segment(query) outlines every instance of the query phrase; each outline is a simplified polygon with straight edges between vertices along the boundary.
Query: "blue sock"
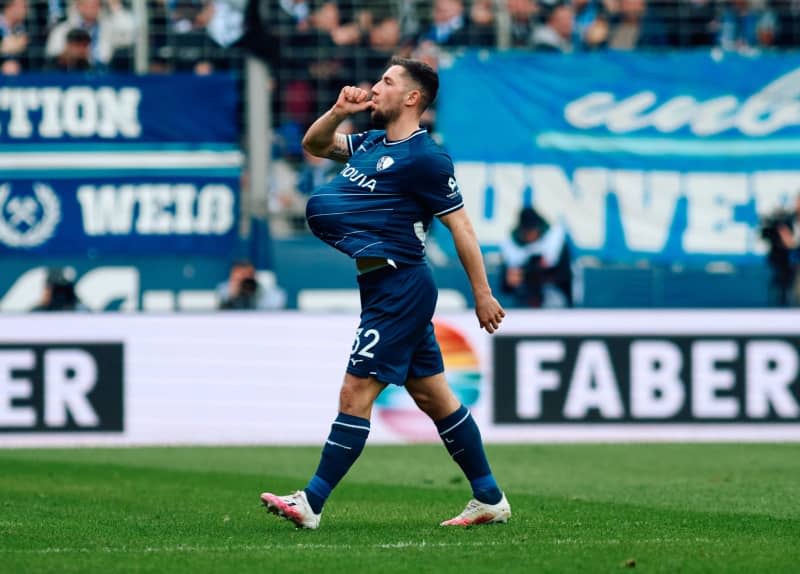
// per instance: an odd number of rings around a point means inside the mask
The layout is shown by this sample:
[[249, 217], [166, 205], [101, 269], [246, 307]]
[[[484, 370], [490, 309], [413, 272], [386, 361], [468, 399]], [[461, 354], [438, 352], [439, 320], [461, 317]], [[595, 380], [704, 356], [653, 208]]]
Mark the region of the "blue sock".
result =
[[444, 418], [435, 422], [436, 426], [448, 452], [460, 467], [470, 482], [475, 499], [488, 504], [496, 504], [501, 500], [502, 494], [492, 474], [485, 454], [479, 429], [467, 408], [462, 405], [458, 410]]
[[330, 433], [322, 451], [320, 462], [315, 474], [304, 489], [311, 508], [316, 514], [320, 513], [325, 502], [331, 492], [348, 471], [363, 450], [370, 430], [370, 421], [360, 417], [339, 413], [332, 425]]

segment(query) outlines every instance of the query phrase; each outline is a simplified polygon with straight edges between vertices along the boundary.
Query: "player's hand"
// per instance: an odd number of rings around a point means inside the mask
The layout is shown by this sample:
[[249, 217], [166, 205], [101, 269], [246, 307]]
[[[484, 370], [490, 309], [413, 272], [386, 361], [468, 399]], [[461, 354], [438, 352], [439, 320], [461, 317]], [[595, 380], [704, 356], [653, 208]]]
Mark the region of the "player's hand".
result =
[[475, 311], [479, 321], [480, 327], [484, 329], [490, 334], [499, 329], [500, 324], [505, 316], [505, 311], [496, 299], [490, 294], [476, 299], [476, 307]]
[[374, 105], [370, 99], [370, 94], [364, 89], [352, 86], [346, 86], [341, 90], [333, 109], [339, 114], [348, 116], [359, 112], [372, 109]]

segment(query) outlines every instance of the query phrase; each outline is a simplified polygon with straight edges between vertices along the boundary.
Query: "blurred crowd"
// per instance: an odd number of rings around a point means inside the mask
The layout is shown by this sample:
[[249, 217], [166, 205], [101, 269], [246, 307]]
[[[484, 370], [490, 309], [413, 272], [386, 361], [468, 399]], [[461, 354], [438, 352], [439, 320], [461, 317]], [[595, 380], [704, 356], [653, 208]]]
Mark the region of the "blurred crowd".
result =
[[[605, 50], [665, 50], [688, 49], [729, 50], [750, 53], [767, 50], [800, 48], [800, 0], [334, 0], [250, 0], [245, 9], [244, 32], [238, 44], [269, 62], [275, 81], [272, 115], [278, 162], [273, 163], [270, 213], [297, 213], [297, 227], [302, 227], [303, 197], [337, 169], [332, 161], [305, 156], [299, 142], [306, 127], [333, 102], [341, 86], [348, 84], [368, 88], [378, 77], [393, 54], [421, 59], [436, 67], [443, 54], [463, 48], [491, 48], [570, 53]], [[345, 127], [357, 132], [365, 129], [366, 114]], [[435, 110], [430, 110], [422, 120], [427, 128], [435, 127]]]
[[0, 0], [0, 73], [8, 75], [32, 71], [135, 72], [166, 73], [177, 71], [205, 74], [218, 70], [240, 69], [243, 54], [255, 54], [269, 63], [275, 83], [273, 121], [282, 131], [285, 156], [301, 158], [298, 134], [327, 106], [343, 84], [371, 85], [392, 55], [414, 56], [436, 66], [442, 52], [462, 48], [487, 47], [563, 52], [610, 50], [711, 48], [744, 51], [800, 48], [800, 0]]
[[318, 93], [326, 84], [355, 83], [374, 78], [389, 56], [398, 52], [436, 62], [439, 50], [466, 47], [498, 47], [566, 52], [607, 49], [623, 50], [714, 47], [739, 51], [800, 47], [800, 0], [0, 0], [0, 54], [3, 74], [45, 70], [93, 70], [134, 71], [134, 54], [147, 59], [136, 66], [138, 72], [194, 71], [199, 74], [236, 66], [244, 48], [271, 62], [277, 77], [291, 79], [286, 82], [287, 104], [283, 112], [297, 116], [314, 115], [307, 105], [309, 92]]
[[[331, 161], [305, 156], [299, 142], [307, 126], [333, 102], [342, 84], [371, 86], [393, 54], [420, 58], [435, 67], [446, 52], [466, 48], [490, 48], [569, 53], [604, 50], [656, 50], [701, 49], [745, 52], [800, 48], [800, 0], [0, 0], [0, 76], [39, 71], [99, 73], [108, 72], [166, 73], [183, 72], [206, 74], [222, 70], [240, 71], [245, 54], [253, 54], [268, 63], [272, 79], [273, 162], [263, 213], [296, 214], [297, 227], [301, 227], [304, 198], [337, 168]], [[365, 128], [366, 113], [344, 128], [359, 131]], [[435, 127], [435, 108], [422, 119], [427, 128]]]

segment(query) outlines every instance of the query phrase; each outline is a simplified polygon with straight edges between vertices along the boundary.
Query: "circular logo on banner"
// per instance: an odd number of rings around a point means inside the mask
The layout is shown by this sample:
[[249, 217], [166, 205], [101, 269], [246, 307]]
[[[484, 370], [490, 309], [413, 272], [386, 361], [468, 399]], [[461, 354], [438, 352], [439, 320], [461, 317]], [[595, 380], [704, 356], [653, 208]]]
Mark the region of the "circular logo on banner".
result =
[[[480, 366], [477, 354], [461, 331], [438, 320], [433, 320], [435, 333], [442, 352], [447, 381], [457, 398], [468, 408], [474, 406], [479, 399], [481, 382]], [[403, 438], [410, 441], [438, 441], [438, 433], [434, 424], [426, 414], [419, 410], [405, 389], [394, 385], [388, 385], [376, 399], [376, 414], [381, 421]]]
[[45, 184], [39, 183], [33, 183], [33, 194], [12, 194], [11, 183], [0, 184], [0, 242], [10, 247], [33, 247], [43, 244], [52, 237], [61, 218], [61, 212], [59, 199], [51, 187]]

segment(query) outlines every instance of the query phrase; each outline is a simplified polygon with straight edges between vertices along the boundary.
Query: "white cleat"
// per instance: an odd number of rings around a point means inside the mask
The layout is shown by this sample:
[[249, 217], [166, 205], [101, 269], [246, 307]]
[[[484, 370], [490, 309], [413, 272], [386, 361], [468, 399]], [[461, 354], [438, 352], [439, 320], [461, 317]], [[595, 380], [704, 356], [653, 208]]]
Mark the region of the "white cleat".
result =
[[471, 499], [464, 510], [457, 516], [441, 523], [440, 526], [469, 526], [481, 524], [496, 523], [506, 523], [511, 515], [510, 505], [504, 493], [499, 503], [493, 505], [484, 503], [474, 499]]
[[269, 512], [293, 522], [298, 528], [317, 529], [319, 525], [321, 514], [315, 514], [310, 506], [304, 491], [300, 490], [292, 494], [284, 496], [278, 496], [269, 492], [262, 493], [260, 497], [262, 502], [266, 507]]

